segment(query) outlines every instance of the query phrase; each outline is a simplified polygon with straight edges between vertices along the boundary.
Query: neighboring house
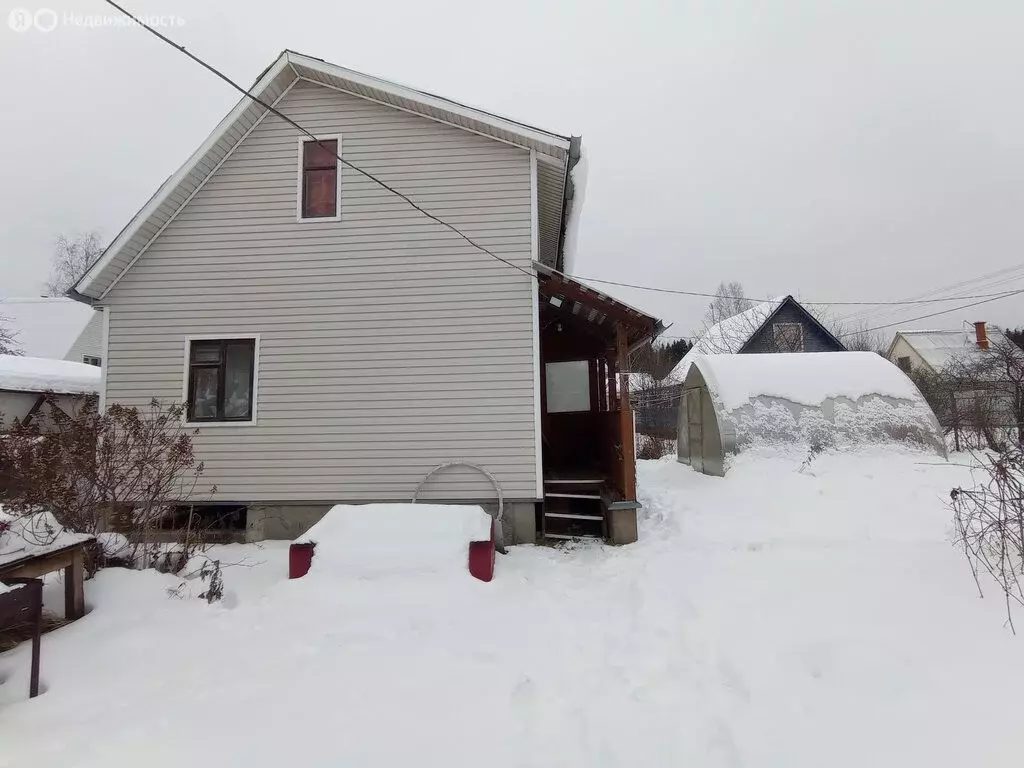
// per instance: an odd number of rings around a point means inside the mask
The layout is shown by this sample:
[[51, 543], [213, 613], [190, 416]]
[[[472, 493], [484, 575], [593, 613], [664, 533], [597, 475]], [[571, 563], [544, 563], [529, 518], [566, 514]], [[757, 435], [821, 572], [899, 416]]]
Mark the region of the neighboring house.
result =
[[897, 332], [886, 353], [887, 358], [906, 372], [921, 370], [935, 374], [948, 372], [951, 366], [981, 362], [987, 351], [995, 347], [1012, 344], [1001, 329], [979, 321], [971, 329], [949, 330], [910, 330]]
[[1017, 439], [1024, 416], [1024, 354], [999, 328], [977, 321], [971, 329], [904, 331], [897, 332], [885, 356], [907, 373], [923, 374], [917, 378], [944, 428], [953, 434], [957, 450], [963, 443], [996, 447], [1008, 440]]
[[29, 298], [0, 298], [0, 321], [16, 334], [16, 342], [19, 352], [25, 356], [69, 361], [100, 366], [102, 361], [103, 335], [102, 313], [96, 311], [86, 304], [65, 297], [33, 297]]
[[695, 354], [734, 354], [790, 352], [831, 352], [846, 351], [845, 346], [817, 319], [790, 295], [766, 301], [734, 316], [723, 320], [711, 326], [695, 344], [691, 352]]
[[[578, 141], [286, 50], [260, 77], [252, 92], [290, 118], [317, 131], [322, 147], [275, 114], [245, 97], [125, 228], [75, 288], [80, 296], [103, 308], [107, 323], [103, 401], [139, 406], [152, 399], [187, 402], [188, 424], [201, 427], [195, 446], [217, 495], [189, 500], [241, 508], [247, 538], [291, 538], [302, 533], [336, 503], [408, 501], [431, 470], [451, 462], [472, 463], [431, 475], [419, 499], [496, 505], [492, 477], [502, 490], [505, 542], [534, 541], [540, 529], [551, 536], [606, 532], [614, 542], [635, 539], [635, 473], [629, 400], [616, 384], [629, 350], [656, 335], [659, 322], [565, 276], [566, 238], [579, 214]], [[497, 260], [348, 164], [375, 176], [508, 263]]]
[[0, 428], [10, 425], [13, 420], [17, 419], [25, 423], [47, 415], [46, 398], [47, 393], [55, 395], [54, 405], [69, 414], [74, 412], [85, 397], [96, 395], [100, 389], [101, 371], [95, 366], [67, 361], [14, 355], [0, 355]]

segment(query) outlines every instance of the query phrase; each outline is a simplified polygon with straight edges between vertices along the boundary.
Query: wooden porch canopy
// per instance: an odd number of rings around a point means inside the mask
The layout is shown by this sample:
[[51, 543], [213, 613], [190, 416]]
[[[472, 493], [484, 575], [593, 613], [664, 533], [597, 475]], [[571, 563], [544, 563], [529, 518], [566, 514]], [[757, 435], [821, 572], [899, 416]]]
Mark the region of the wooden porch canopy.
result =
[[542, 309], [546, 314], [571, 321], [578, 329], [616, 344], [617, 327], [622, 326], [629, 351], [650, 340], [665, 330], [661, 321], [648, 315], [569, 276], [536, 262]]

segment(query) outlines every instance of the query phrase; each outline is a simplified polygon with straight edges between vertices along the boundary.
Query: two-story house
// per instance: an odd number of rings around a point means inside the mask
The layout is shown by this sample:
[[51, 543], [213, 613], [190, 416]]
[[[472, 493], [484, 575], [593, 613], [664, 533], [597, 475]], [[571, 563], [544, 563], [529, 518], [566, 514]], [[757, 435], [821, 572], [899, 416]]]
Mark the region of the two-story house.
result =
[[636, 500], [628, 392], [620, 383], [629, 349], [655, 335], [658, 321], [564, 276], [567, 224], [579, 195], [572, 176], [580, 155], [580, 140], [536, 128], [286, 50], [242, 99], [179, 170], [156, 192], [76, 286], [77, 295], [104, 311], [103, 401], [142, 406], [152, 398], [185, 402], [214, 497], [182, 500], [232, 506], [247, 538], [290, 538], [303, 532], [334, 503], [409, 501], [414, 493], [433, 501], [483, 503], [493, 508], [500, 489], [506, 543], [589, 533], [625, 542], [635, 537]]

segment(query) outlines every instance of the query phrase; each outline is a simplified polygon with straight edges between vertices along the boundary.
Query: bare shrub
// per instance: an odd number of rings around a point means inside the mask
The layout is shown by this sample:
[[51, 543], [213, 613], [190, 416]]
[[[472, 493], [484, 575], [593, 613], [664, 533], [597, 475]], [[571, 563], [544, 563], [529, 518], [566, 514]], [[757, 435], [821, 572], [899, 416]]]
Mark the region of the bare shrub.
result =
[[956, 450], [985, 448], [998, 452], [1005, 452], [1015, 445], [1020, 445], [1024, 430], [1024, 353], [1014, 344], [1002, 340], [980, 354], [966, 354], [956, 357], [938, 372], [916, 369], [908, 373], [934, 412], [946, 435], [952, 434]]
[[673, 452], [672, 441], [661, 439], [647, 435], [637, 435], [637, 458], [643, 460], [648, 460], [659, 459]]
[[[26, 514], [48, 511], [65, 530], [95, 535], [109, 528], [124, 533], [132, 552], [110, 552], [98, 546], [90, 569], [100, 567], [107, 556], [134, 563], [140, 551], [147, 566], [152, 532], [180, 500], [194, 497], [205, 466], [195, 455], [192, 440], [197, 431], [184, 427], [182, 404], [165, 405], [154, 399], [145, 409], [111, 405], [101, 414], [93, 397], [71, 413], [63, 412], [53, 397], [48, 397], [46, 413], [27, 424], [16, 421], [0, 443], [0, 500], [10, 512]], [[186, 562], [203, 543], [199, 535], [189, 535], [183, 543]]]
[[1003, 594], [1006, 606], [1007, 621], [1014, 632], [1013, 608], [1024, 606], [1021, 578], [1024, 574], [1024, 454], [1018, 446], [1001, 454], [985, 454], [979, 458], [979, 467], [988, 478], [972, 489], [954, 488], [951, 493], [957, 544], [962, 547], [980, 594], [984, 594], [979, 574], [986, 573], [996, 582]]

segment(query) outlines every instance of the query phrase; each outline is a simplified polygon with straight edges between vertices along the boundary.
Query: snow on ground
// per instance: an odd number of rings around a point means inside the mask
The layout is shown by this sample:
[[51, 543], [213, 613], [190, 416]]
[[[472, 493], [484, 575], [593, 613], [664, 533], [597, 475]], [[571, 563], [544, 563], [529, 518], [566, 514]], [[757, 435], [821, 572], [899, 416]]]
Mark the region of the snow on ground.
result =
[[639, 479], [646, 508], [639, 543], [632, 546], [516, 547], [498, 560], [495, 580], [488, 585], [459, 574], [377, 574], [370, 578], [340, 579], [324, 569], [289, 583], [284, 545], [219, 548], [217, 557], [242, 564], [225, 569], [227, 598], [213, 607], [183, 594], [202, 588], [156, 572], [103, 571], [87, 585], [88, 616], [45, 637], [42, 661], [43, 696], [26, 702], [28, 646], [1, 656], [0, 766], [233, 766], [595, 766], [1017, 766], [1024, 746], [1016, 693], [1024, 683], [1024, 645], [1005, 628], [999, 598], [978, 599], [966, 566], [948, 542], [947, 490], [970, 480], [968, 469], [927, 456], [876, 452], [851, 456], [822, 455], [799, 473], [800, 458], [741, 455], [725, 478], [705, 477], [670, 459], [640, 463]]

